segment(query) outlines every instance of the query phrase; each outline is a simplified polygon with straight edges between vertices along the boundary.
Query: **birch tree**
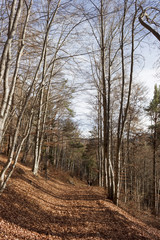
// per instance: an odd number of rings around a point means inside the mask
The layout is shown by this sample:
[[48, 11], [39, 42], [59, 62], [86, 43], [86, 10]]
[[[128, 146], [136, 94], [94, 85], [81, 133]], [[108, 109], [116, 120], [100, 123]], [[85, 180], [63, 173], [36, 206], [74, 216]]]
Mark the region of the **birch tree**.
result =
[[[30, 99], [32, 93], [34, 89], [35, 83], [37, 82], [37, 78], [43, 61], [45, 56], [46, 45], [48, 33], [50, 29], [50, 28], [51, 27], [47, 28], [46, 34], [44, 38], [41, 54], [34, 74], [33, 79], [30, 85], [27, 93], [22, 107], [19, 114], [17, 121], [16, 129], [14, 135], [12, 144], [12, 148], [9, 155], [8, 160], [6, 164], [2, 170], [0, 175], [1, 191], [2, 192], [3, 191], [5, 187], [7, 182], [11, 176], [15, 167], [21, 150], [24, 142], [28, 135], [29, 134], [30, 124], [32, 121], [34, 104], [32, 104], [32, 113], [30, 117], [31, 120], [28, 123], [26, 127], [26, 133], [22, 139], [18, 148], [16, 154], [15, 153], [16, 145], [19, 132], [22, 120], [28, 103]], [[60, 3], [60, 1], [58, 1], [53, 16], [52, 14], [52, 18], [54, 18]], [[17, 70], [18, 69], [14, 70], [17, 71]]]
[[[112, 74], [111, 71], [111, 67], [117, 55], [117, 51], [113, 54], [112, 50], [113, 44], [114, 39], [116, 34], [116, 30], [114, 30], [118, 28], [118, 25], [114, 25], [114, 19], [115, 21], [114, 14], [118, 11], [114, 9], [114, 3], [110, 9], [111, 2], [101, 0], [96, 4], [91, 1], [93, 8], [95, 8], [95, 18], [98, 24], [93, 20], [88, 18], [89, 25], [96, 43], [97, 48], [100, 54], [94, 57], [95, 54], [91, 56], [92, 72], [93, 79], [98, 92], [99, 109], [99, 131], [103, 125], [103, 138], [102, 136], [103, 142], [103, 150], [104, 154], [103, 158], [103, 162], [100, 163], [101, 168], [99, 171], [103, 173], [103, 185], [108, 192], [107, 194], [108, 198], [113, 199], [113, 189], [114, 191], [113, 182], [113, 164], [110, 158], [110, 147], [111, 137], [110, 126], [111, 118], [110, 113], [111, 91], [111, 78]], [[112, 14], [113, 18], [112, 17], [111, 21], [109, 16]], [[101, 114], [103, 111], [103, 116], [101, 119]], [[100, 111], [102, 107], [102, 112]], [[103, 124], [100, 122], [103, 121]]]
[[[34, 159], [33, 172], [35, 174], [37, 174], [40, 160], [41, 151], [43, 139], [43, 135], [45, 122], [47, 110], [48, 101], [50, 84], [51, 80], [51, 77], [50, 78], [50, 79], [47, 91], [46, 101], [44, 111], [44, 113], [42, 113], [43, 104], [44, 98], [44, 94], [46, 78], [47, 58], [47, 49], [49, 33], [51, 29], [52, 23], [53, 23], [59, 7], [61, 1], [58, 1], [56, 8], [51, 12], [50, 11], [50, 2], [48, 2], [47, 10], [47, 14], [46, 25], [44, 30], [44, 34], [45, 33], [43, 46], [44, 50], [42, 62], [43, 62], [42, 79], [40, 85], [40, 91], [38, 116], [36, 134], [35, 153]], [[40, 130], [41, 132], [41, 137], [40, 134]], [[51, 75], [52, 76], [53, 73], [51, 73]], [[42, 119], [42, 123], [41, 125], [41, 121]]]
[[118, 120], [117, 139], [116, 159], [115, 162], [115, 189], [114, 204], [118, 204], [119, 195], [120, 179], [120, 155], [122, 140], [125, 125], [127, 117], [130, 104], [131, 93], [132, 89], [133, 78], [134, 70], [134, 62], [135, 42], [135, 25], [137, 14], [137, 5], [136, 7], [137, 2], [136, 1], [134, 6], [133, 4], [134, 9], [134, 13], [132, 15], [132, 19], [130, 25], [131, 42], [130, 45], [130, 64], [129, 77], [129, 81], [127, 93], [127, 97], [126, 104], [124, 100], [125, 94], [126, 71], [125, 56], [125, 29], [127, 12], [128, 10], [131, 6], [129, 6], [129, 2], [126, 0], [124, 3], [121, 30], [121, 41], [120, 45], [121, 51], [121, 72], [122, 70], [121, 77], [121, 82], [122, 80], [121, 88], [120, 107]]
[[[116, 3], [110, 8], [109, 2], [104, 1], [100, 1], [98, 5], [90, 1], [96, 9], [99, 17], [99, 29], [96, 31], [90, 20], [90, 24], [93, 35], [96, 39], [97, 45], [100, 49], [100, 53], [99, 68], [101, 77], [98, 86], [102, 95], [103, 117], [103, 134], [104, 156], [104, 172], [107, 174], [104, 177], [104, 186], [106, 186], [108, 191], [108, 197], [114, 200], [114, 204], [118, 204], [120, 183], [121, 161], [121, 151], [123, 136], [130, 104], [130, 100], [132, 91], [134, 58], [135, 47], [136, 20], [138, 13], [136, 0], [132, 5], [127, 1], [122, 2], [120, 6], [116, 7]], [[118, 119], [117, 128], [115, 126], [116, 136], [116, 145], [115, 156], [113, 157], [111, 148], [112, 136], [111, 130], [112, 128], [111, 124], [112, 120], [111, 112]], [[115, 105], [114, 95], [117, 93], [116, 102], [117, 107], [111, 111], [111, 106]], [[108, 17], [112, 11], [112, 20]], [[119, 19], [116, 14], [119, 10]], [[118, 37], [120, 41], [118, 44]], [[110, 12], [107, 11], [109, 8]], [[129, 18], [129, 13], [130, 15], [130, 21]], [[118, 101], [117, 96], [120, 100]], [[129, 72], [127, 69], [128, 66]]]
[[[13, 97], [18, 74], [20, 61], [23, 53], [26, 34], [26, 30], [30, 15], [30, 11], [32, 4], [32, 0], [28, 3], [25, 1], [21, 0], [17, 1], [15, 0], [11, 2], [11, 6], [7, 5], [5, 6], [8, 10], [9, 11], [8, 22], [8, 31], [6, 36], [4, 36], [6, 39], [5, 43], [3, 47], [2, 52], [0, 63], [0, 83], [3, 88], [2, 94], [3, 94], [1, 102], [0, 113], [0, 144], [2, 141], [5, 125], [10, 110]], [[11, 62], [13, 62], [13, 56], [15, 55], [14, 50], [15, 52], [15, 45], [13, 41], [17, 34], [16, 32], [17, 26], [20, 20], [21, 14], [24, 7], [25, 9], [25, 14], [24, 21], [22, 24], [22, 30], [20, 35], [19, 33], [19, 37], [16, 48], [17, 48], [16, 56], [14, 60], [15, 61], [14, 68], [14, 70], [12, 66], [12, 72], [11, 69]]]
[[[44, 32], [46, 32], [45, 39], [45, 52], [43, 62], [41, 77], [39, 96], [37, 125], [36, 130], [36, 138], [33, 169], [33, 174], [37, 174], [38, 170], [39, 162], [40, 164], [41, 151], [43, 143], [44, 131], [46, 118], [47, 110], [49, 102], [49, 98], [51, 83], [52, 85], [55, 77], [56, 79], [56, 74], [60, 74], [62, 68], [67, 65], [71, 58], [71, 53], [66, 50], [66, 43], [71, 52], [76, 50], [71, 48], [72, 38], [72, 33], [75, 37], [75, 32], [77, 27], [83, 20], [78, 18], [74, 23], [73, 18], [75, 13], [69, 13], [70, 19], [66, 13], [63, 20], [62, 19], [61, 13], [57, 14], [58, 10], [62, 11], [68, 7], [69, 7], [69, 3], [63, 4], [59, 5], [56, 10], [57, 11], [52, 12], [51, 3], [49, 2], [44, 8], [47, 13], [46, 22], [44, 28]], [[52, 33], [55, 29], [56, 34], [57, 31], [56, 41], [51, 40]], [[44, 98], [44, 90], [46, 93], [46, 98]], [[66, 56], [62, 55], [65, 52]], [[58, 18], [55, 20], [55, 16]], [[63, 87], [63, 82], [62, 85]]]

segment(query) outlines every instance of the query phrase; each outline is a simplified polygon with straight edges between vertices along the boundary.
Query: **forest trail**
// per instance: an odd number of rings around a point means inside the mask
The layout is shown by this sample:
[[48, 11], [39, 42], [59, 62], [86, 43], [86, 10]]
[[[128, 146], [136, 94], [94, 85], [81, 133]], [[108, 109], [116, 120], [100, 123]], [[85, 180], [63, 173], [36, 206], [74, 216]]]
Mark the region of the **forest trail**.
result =
[[132, 240], [151, 239], [156, 240], [160, 239], [160, 230], [152, 227], [141, 222], [113, 204], [109, 201], [105, 200], [103, 190], [97, 187], [91, 187], [84, 185], [76, 180], [67, 180], [67, 175], [61, 173], [61, 179], [57, 173], [50, 175], [48, 180], [44, 180], [43, 176], [34, 177], [31, 172], [30, 168], [18, 164], [18, 165], [12, 178], [9, 182], [7, 188], [0, 197], [0, 240], [38, 240], [67, 239], [71, 240], [76, 239], [96, 239], [125, 240], [129, 239]]

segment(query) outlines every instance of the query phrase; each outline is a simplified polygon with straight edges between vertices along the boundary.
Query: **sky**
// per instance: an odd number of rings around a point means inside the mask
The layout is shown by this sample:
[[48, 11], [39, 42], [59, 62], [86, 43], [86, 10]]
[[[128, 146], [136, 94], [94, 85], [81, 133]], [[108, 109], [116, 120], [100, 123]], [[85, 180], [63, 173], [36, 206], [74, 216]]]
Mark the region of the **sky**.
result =
[[[160, 80], [156, 76], [156, 70], [155, 65], [156, 61], [160, 55], [160, 46], [158, 46], [159, 43], [156, 38], [151, 35], [153, 34], [149, 34], [145, 39], [143, 39], [142, 43], [138, 46], [137, 53], [138, 54], [143, 56], [144, 61], [139, 61], [139, 65], [135, 66], [136, 77], [135, 81], [140, 82], [142, 82], [148, 89], [147, 101], [146, 106], [148, 105], [152, 98], [153, 97], [154, 89], [155, 84], [160, 85]], [[90, 95], [89, 96], [89, 91], [84, 91], [76, 93], [75, 92], [74, 98], [75, 96], [74, 103], [74, 110], [76, 114], [75, 120], [78, 122], [83, 133], [83, 134], [88, 136], [88, 132], [92, 129], [93, 125], [92, 115], [93, 115], [95, 110], [91, 109], [91, 104], [90, 104], [92, 99]], [[80, 56], [79, 58], [83, 59], [84, 57], [84, 68], [87, 68], [88, 65], [90, 69], [89, 63], [87, 66], [87, 60], [88, 62], [87, 56]], [[81, 74], [80, 76], [76, 76], [75, 82], [76, 80], [82, 82], [84, 81], [83, 77], [81, 80]], [[81, 87], [85, 89], [86, 86]], [[86, 78], [87, 79], [86, 75], [84, 78]], [[80, 46], [80, 50], [81, 52], [81, 48]], [[147, 29], [146, 32], [147, 34]]]
[[[144, 44], [143, 48], [140, 51], [144, 58], [144, 65], [141, 71], [140, 70], [138, 74], [136, 77], [136, 81], [138, 82], [142, 82], [148, 89], [147, 101], [146, 105], [148, 105], [152, 98], [153, 97], [154, 89], [155, 84], [160, 85], [160, 80], [156, 76], [157, 70], [155, 66], [155, 64], [160, 54], [160, 49], [158, 49], [157, 45], [153, 43], [149, 46], [148, 44]], [[91, 104], [90, 106], [91, 101], [91, 97], [89, 95], [89, 91], [86, 91], [84, 96], [84, 94], [80, 92], [78, 93], [78, 97], [76, 98], [74, 103], [75, 103], [74, 111], [76, 112], [76, 121], [80, 124], [80, 128], [84, 136], [88, 137], [89, 135], [89, 131], [92, 130], [93, 124], [92, 116], [94, 113], [92, 108], [91, 110]], [[148, 119], [144, 117], [144, 121], [146, 125], [146, 126], [150, 124]]]
[[154, 40], [150, 46], [146, 44], [145, 44], [143, 49], [142, 50], [142, 55], [143, 55], [145, 60], [144, 65], [144, 67], [140, 73], [138, 77], [138, 80], [142, 81], [148, 88], [149, 92], [148, 93], [148, 100], [150, 101], [153, 96], [154, 88], [155, 84], [160, 85], [160, 79], [156, 76], [158, 71], [156, 68], [156, 62], [157, 62], [160, 55], [160, 45], [158, 49], [157, 43], [156, 44]]
[[[158, 48], [155, 44], [151, 44], [153, 45], [147, 47], [146, 45], [144, 49], [143, 50], [143, 55], [145, 60], [145, 64], [143, 70], [142, 70], [137, 78], [140, 81], [148, 88], [148, 92], [146, 106], [148, 106], [153, 97], [154, 92], [154, 88], [155, 84], [160, 85], [160, 79], [158, 79], [157, 75], [158, 69], [156, 68], [156, 64], [160, 55], [160, 48]], [[144, 129], [148, 129], [148, 126], [150, 126], [150, 119], [145, 114], [142, 120], [142, 121], [142, 122]]]

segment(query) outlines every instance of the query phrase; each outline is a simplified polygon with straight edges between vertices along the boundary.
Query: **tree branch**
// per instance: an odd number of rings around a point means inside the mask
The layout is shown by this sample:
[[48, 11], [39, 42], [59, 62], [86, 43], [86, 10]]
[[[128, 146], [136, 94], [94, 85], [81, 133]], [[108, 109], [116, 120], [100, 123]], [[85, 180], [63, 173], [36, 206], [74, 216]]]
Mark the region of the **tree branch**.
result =
[[156, 31], [150, 26], [146, 23], [143, 21], [143, 17], [147, 14], [146, 13], [143, 9], [142, 7], [142, 12], [139, 17], [139, 21], [141, 24], [143, 26], [148, 30], [160, 41], [160, 34]]

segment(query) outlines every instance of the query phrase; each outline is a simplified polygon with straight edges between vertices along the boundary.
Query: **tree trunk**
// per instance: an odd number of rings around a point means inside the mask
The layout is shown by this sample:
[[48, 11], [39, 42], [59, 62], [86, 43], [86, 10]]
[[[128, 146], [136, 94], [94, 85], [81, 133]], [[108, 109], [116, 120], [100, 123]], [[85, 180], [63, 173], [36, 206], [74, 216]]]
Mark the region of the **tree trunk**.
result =
[[1, 105], [0, 116], [0, 144], [2, 141], [6, 120], [9, 114], [9, 113], [13, 99], [16, 82], [21, 58], [23, 53], [24, 47], [24, 43], [28, 21], [30, 16], [30, 11], [32, 4], [32, 0], [30, 2], [29, 6], [27, 6], [27, 13], [24, 24], [20, 41], [20, 45], [17, 54], [15, 67], [11, 83], [11, 87], [9, 89], [9, 72], [10, 68], [11, 52], [11, 44], [17, 27], [18, 21], [20, 17], [21, 12], [23, 3], [23, 0], [19, 0], [19, 2], [16, 9], [16, 2], [18, 1], [13, 1], [8, 30], [8, 39], [5, 44], [1, 59], [0, 70], [0, 83], [3, 78], [3, 88], [4, 92], [3, 93], [3, 97]]
[[14, 135], [12, 144], [12, 148], [11, 148], [7, 163], [5, 165], [2, 170], [0, 174], [0, 193], [2, 193], [3, 192], [5, 188], [7, 183], [11, 176], [17, 163], [21, 150], [24, 143], [24, 142], [28, 136], [28, 135], [30, 131], [32, 121], [33, 113], [32, 111], [30, 118], [26, 127], [25, 130], [24, 134], [20, 143], [16, 151], [16, 145], [19, 132], [22, 119], [23, 115], [24, 112], [22, 111], [18, 119]]
[[154, 125], [154, 129], [153, 144], [153, 163], [152, 178], [152, 214], [156, 215], [156, 150], [157, 146], [156, 148], [157, 144], [157, 113], [155, 113]]
[[132, 21], [132, 27], [131, 31], [132, 35], [131, 43], [130, 72], [129, 87], [127, 97], [127, 102], [125, 108], [124, 107], [124, 99], [125, 75], [125, 71], [124, 52], [124, 31], [125, 21], [127, 9], [127, 2], [129, 1], [125, 1], [124, 10], [124, 12], [122, 24], [122, 29], [121, 34], [122, 32], [121, 39], [121, 49], [122, 69], [122, 79], [121, 98], [120, 109], [118, 122], [117, 139], [116, 159], [115, 164], [115, 191], [114, 202], [117, 206], [118, 204], [119, 190], [120, 182], [119, 184], [120, 176], [120, 155], [122, 140], [124, 129], [127, 118], [129, 108], [130, 104], [130, 100], [132, 87], [133, 77], [134, 55], [134, 46], [135, 22], [137, 14], [137, 11], [135, 7], [135, 12]]
[[104, 179], [103, 181], [105, 190], [107, 187], [107, 152], [107, 106], [106, 89], [106, 85], [105, 68], [105, 54], [104, 37], [104, 30], [103, 7], [103, 0], [101, 0], [101, 70], [102, 74], [101, 79], [102, 77], [103, 99], [103, 138], [104, 144], [103, 142], [104, 148], [104, 158], [103, 162]]

